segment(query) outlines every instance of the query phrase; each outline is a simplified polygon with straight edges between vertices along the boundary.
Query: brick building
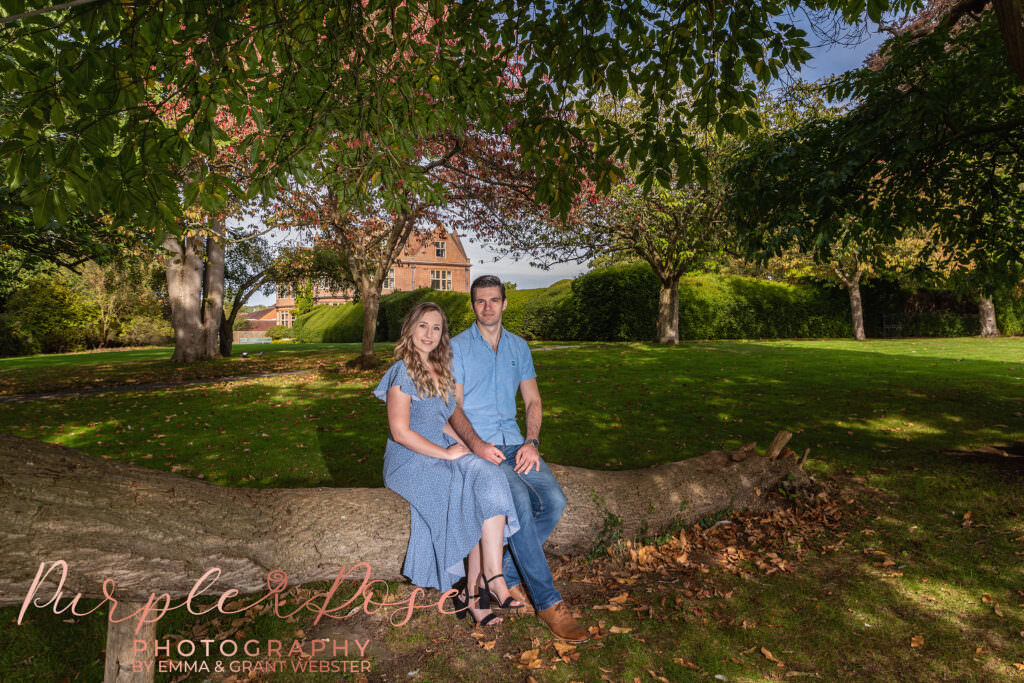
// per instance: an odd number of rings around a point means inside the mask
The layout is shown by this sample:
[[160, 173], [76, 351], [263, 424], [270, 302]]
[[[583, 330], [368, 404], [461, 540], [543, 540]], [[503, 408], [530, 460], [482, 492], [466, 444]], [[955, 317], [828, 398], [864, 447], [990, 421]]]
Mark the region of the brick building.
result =
[[[426, 287], [444, 291], [470, 292], [470, 261], [458, 235], [454, 233], [443, 232], [421, 236], [413, 235], [399, 255], [385, 280], [382, 290], [383, 295], [398, 291], [409, 291]], [[275, 324], [291, 327], [295, 305], [294, 293], [286, 286], [278, 285], [274, 307], [261, 311], [260, 320], [274, 319]], [[351, 302], [354, 297], [354, 290], [332, 291], [318, 289], [313, 292], [316, 305], [339, 305]]]

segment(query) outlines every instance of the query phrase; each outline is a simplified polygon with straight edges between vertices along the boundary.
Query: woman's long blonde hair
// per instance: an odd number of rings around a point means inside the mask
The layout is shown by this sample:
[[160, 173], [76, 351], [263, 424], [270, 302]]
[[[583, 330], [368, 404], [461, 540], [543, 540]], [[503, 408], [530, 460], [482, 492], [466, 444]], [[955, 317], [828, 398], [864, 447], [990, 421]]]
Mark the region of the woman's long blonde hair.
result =
[[[442, 308], [434, 302], [421, 302], [410, 310], [403, 322], [400, 338], [396, 344], [394, 351], [394, 357], [405, 362], [407, 370], [421, 397], [425, 398], [434, 397], [442, 398], [447, 405], [455, 384], [452, 372], [452, 354], [446, 316]], [[437, 345], [428, 355], [428, 359], [434, 370], [439, 384], [435, 385], [426, 366], [413, 343], [412, 336], [416, 325], [426, 312], [434, 311], [440, 314], [442, 322], [441, 336]]]

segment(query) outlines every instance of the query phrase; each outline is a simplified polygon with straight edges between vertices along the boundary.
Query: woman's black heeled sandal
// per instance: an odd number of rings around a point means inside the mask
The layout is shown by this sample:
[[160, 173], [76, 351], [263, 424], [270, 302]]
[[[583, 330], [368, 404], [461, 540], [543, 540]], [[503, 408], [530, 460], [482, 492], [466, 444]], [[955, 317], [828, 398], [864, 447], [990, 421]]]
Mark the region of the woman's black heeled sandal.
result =
[[489, 609], [489, 594], [478, 594], [471, 597], [466, 590], [466, 601], [461, 600], [458, 595], [452, 597], [452, 601], [456, 608], [456, 615], [458, 619], [464, 619], [468, 613], [476, 625], [486, 626], [492, 623], [496, 619], [501, 619], [497, 615], [492, 612], [478, 621], [476, 616], [469, 610], [469, 602], [474, 599], [478, 600], [478, 609]]
[[500, 577], [504, 579], [503, 574], [498, 574], [488, 578], [481, 573], [481, 577], [484, 582], [484, 587], [486, 591], [485, 595], [488, 599], [488, 607], [489, 605], [489, 598], [493, 598], [497, 607], [508, 610], [520, 609], [525, 606], [510, 595], [503, 601], [499, 601], [498, 596], [489, 587], [490, 582]]

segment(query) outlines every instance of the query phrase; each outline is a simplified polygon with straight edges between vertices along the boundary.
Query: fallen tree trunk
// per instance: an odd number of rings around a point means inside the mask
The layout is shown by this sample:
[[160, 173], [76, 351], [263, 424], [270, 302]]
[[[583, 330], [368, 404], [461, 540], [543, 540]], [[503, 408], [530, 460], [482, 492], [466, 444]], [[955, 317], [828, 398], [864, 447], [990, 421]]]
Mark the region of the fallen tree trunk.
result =
[[[184, 597], [206, 571], [216, 566], [222, 573], [210, 592], [234, 588], [244, 593], [265, 591], [270, 570], [287, 572], [289, 585], [335, 579], [341, 567], [364, 561], [371, 566], [373, 579], [398, 580], [408, 539], [409, 510], [405, 500], [385, 489], [348, 488], [262, 489], [225, 488], [194, 479], [94, 457], [63, 446], [0, 435], [0, 517], [6, 522], [0, 529], [0, 605], [21, 604], [41, 564], [63, 559], [68, 565], [64, 595], [102, 598], [102, 581], [113, 578], [117, 599], [146, 602], [152, 592]], [[569, 554], [590, 549], [612, 516], [621, 522], [621, 534], [628, 539], [646, 528], [654, 531], [675, 521], [691, 522], [724, 509], [756, 506], [759, 496], [787, 476], [804, 477], [796, 458], [756, 456], [752, 445], [736, 451], [716, 451], [696, 458], [634, 471], [598, 471], [550, 465], [568, 498], [567, 510], [548, 543], [552, 551]], [[790, 434], [782, 431], [766, 455], [778, 456]], [[45, 596], [57, 577], [54, 572], [39, 593]]]

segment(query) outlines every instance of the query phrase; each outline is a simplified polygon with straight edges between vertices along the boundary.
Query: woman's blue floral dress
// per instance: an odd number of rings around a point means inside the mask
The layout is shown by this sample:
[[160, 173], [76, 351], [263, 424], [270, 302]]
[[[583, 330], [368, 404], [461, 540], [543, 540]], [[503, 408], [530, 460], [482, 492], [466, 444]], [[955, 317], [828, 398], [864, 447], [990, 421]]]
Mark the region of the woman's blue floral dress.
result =
[[[505, 539], [520, 529], [506, 477], [499, 467], [473, 454], [450, 461], [423, 455], [407, 448], [388, 438], [384, 461], [384, 484], [408, 501], [411, 509], [410, 537], [403, 573], [417, 586], [447, 590], [465, 574], [463, 560], [480, 540], [482, 522], [497, 515], [506, 515]], [[390, 367], [374, 391], [376, 397], [386, 402], [388, 389], [396, 385], [412, 398], [410, 410], [410, 428], [434, 443], [446, 448], [456, 442], [442, 430], [455, 408], [455, 397], [451, 394], [448, 403], [438, 397], [421, 398], [402, 360]]]

